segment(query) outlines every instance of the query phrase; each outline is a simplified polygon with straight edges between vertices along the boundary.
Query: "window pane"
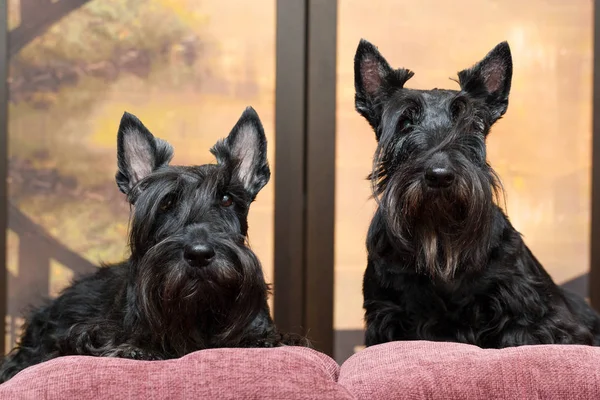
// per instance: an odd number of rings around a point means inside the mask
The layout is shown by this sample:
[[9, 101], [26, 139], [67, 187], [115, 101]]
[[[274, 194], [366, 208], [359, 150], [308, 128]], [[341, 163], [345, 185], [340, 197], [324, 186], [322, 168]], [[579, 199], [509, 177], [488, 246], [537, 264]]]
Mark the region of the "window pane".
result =
[[[118, 262], [128, 255], [126, 248], [129, 206], [115, 184], [117, 127], [124, 110], [136, 114], [154, 134], [169, 141], [175, 148], [174, 164], [204, 164], [214, 160], [208, 149], [219, 139], [227, 135], [247, 105], [253, 105], [262, 119], [269, 143], [269, 159], [274, 170], [275, 0], [228, 2], [216, 0], [81, 0], [82, 6], [72, 10], [61, 6], [61, 1], [40, 5], [36, 1], [10, 0], [10, 25], [12, 46], [29, 43], [11, 58], [9, 86], [10, 98], [9, 121], [10, 203], [8, 246], [10, 347], [18, 333], [21, 311], [30, 303], [37, 304], [42, 297], [54, 295], [67, 285], [76, 270], [89, 270], [91, 264]], [[259, 195], [250, 212], [249, 222], [251, 244], [261, 260], [269, 283], [273, 275], [273, 186], [271, 182]], [[35, 21], [50, 14], [57, 20], [44, 32], [16, 28], [22, 23], [35, 27]]]
[[444, 88], [455, 89], [459, 86], [447, 78], [456, 78], [456, 72], [472, 65], [502, 40], [508, 40], [513, 54], [514, 72], [508, 112], [493, 128], [488, 143], [488, 159], [501, 177], [506, 194], [508, 214], [513, 224], [524, 236], [526, 242], [558, 284], [586, 275], [589, 268], [589, 218], [592, 85], [592, 2], [541, 0], [525, 2], [514, 0], [497, 1], [463, 0], [458, 8], [455, 2], [436, 0], [415, 1], [379, 0], [376, 7], [369, 2], [354, 0], [339, 0], [338, 44], [335, 276], [335, 326], [339, 361], [352, 352], [352, 346], [362, 344], [363, 313], [362, 306], [362, 278], [366, 265], [365, 236], [375, 207], [367, 180], [376, 143], [374, 135], [366, 121], [354, 111], [353, 57], [361, 36], [377, 45], [393, 67], [407, 67], [416, 73], [406, 86], [419, 89]]

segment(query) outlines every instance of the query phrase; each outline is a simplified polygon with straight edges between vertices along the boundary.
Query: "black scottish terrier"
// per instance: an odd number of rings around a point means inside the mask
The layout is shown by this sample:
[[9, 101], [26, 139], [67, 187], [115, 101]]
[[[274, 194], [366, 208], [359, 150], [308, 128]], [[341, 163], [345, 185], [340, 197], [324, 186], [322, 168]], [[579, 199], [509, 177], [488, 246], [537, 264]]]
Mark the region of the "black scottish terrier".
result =
[[28, 320], [20, 343], [6, 359], [0, 370], [0, 382], [6, 381], [24, 368], [59, 356], [72, 355], [108, 356], [147, 360], [176, 358], [200, 349], [227, 347], [272, 347], [282, 345], [308, 345], [303, 338], [278, 333], [270, 316], [267, 300], [268, 292], [259, 260], [246, 244], [248, 210], [256, 195], [269, 180], [270, 172], [266, 156], [266, 139], [259, 117], [253, 109], [247, 108], [227, 138], [218, 142], [211, 150], [218, 163], [192, 167], [168, 166], [174, 151], [168, 143], [153, 136], [135, 116], [125, 112], [118, 131], [118, 161], [117, 184], [132, 206], [130, 237], [131, 257], [121, 264], [99, 268], [97, 272], [76, 282], [48, 305], [33, 312]]
[[512, 60], [508, 43], [500, 43], [477, 64], [458, 73], [460, 90], [414, 90], [403, 87], [414, 74], [408, 69], [392, 69], [373, 44], [361, 39], [355, 58], [355, 107], [374, 129], [378, 143], [370, 178], [378, 207], [370, 226], [367, 239], [368, 259], [363, 285], [367, 346], [397, 340], [424, 340], [462, 342], [488, 348], [554, 343], [600, 345], [600, 318], [583, 299], [558, 287], [525, 244], [497, 203], [501, 187], [497, 176], [486, 160], [486, 139], [491, 127], [507, 110], [512, 74]]

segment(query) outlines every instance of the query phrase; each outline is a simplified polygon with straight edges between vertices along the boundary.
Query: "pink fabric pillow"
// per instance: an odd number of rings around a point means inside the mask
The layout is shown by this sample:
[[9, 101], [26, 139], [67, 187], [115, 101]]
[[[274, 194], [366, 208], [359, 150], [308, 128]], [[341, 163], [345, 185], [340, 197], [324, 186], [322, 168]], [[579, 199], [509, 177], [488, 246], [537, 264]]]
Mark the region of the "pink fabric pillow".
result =
[[338, 366], [331, 358], [312, 350], [299, 347], [284, 347], [273, 349], [219, 349], [199, 351], [188, 355], [180, 359], [150, 362], [111, 358], [100, 358], [80, 356], [62, 357], [28, 368], [0, 386], [0, 399], [54, 399], [58, 400], [117, 399], [313, 399], [353, 399], [346, 390], [337, 384]]
[[368, 348], [352, 356], [341, 368], [338, 382], [349, 390], [358, 399], [429, 399], [473, 399], [492, 400], [497, 399], [600, 400], [600, 348], [569, 345], [553, 345], [527, 346], [497, 350], [461, 344], [415, 341], [411, 342], [393, 342]]

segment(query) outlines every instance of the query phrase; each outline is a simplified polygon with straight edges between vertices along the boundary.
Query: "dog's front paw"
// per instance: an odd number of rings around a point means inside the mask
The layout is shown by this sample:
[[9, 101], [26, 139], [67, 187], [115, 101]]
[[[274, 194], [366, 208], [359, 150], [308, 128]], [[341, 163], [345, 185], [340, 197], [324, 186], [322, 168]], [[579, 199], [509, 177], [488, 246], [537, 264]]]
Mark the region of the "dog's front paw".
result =
[[256, 347], [270, 348], [286, 346], [292, 346], [311, 347], [309, 340], [303, 336], [291, 333], [281, 334], [283, 333], [274, 333], [263, 339], [259, 341], [256, 345]]
[[124, 358], [138, 360], [144, 360], [148, 361], [161, 360], [162, 358], [151, 352], [146, 351], [141, 349], [134, 346], [127, 345], [123, 345], [108, 354], [108, 356], [120, 358]]
[[138, 360], [145, 360], [149, 361], [160, 360], [161, 358], [152, 353], [148, 352], [138, 349], [133, 349], [125, 354], [122, 358], [128, 358]]

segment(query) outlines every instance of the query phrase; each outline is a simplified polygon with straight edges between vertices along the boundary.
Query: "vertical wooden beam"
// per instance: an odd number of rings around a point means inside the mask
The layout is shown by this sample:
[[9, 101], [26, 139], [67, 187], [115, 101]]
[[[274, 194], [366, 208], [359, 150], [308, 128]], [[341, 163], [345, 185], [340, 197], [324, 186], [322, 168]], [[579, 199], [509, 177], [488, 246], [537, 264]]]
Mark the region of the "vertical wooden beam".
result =
[[274, 180], [275, 184], [274, 261], [274, 318], [278, 328], [284, 331], [303, 334], [306, 328], [304, 319], [305, 263], [304, 239], [305, 235], [305, 162], [306, 76], [306, 0], [277, 0], [276, 23], [276, 82], [275, 127], [275, 163]]
[[337, 0], [277, 0], [276, 132], [275, 177], [275, 288], [274, 309], [275, 321], [280, 329], [308, 335], [317, 349], [331, 355], [333, 354], [333, 311], [335, 156], [336, 58], [337, 44]]
[[8, 169], [7, 160], [8, 146], [7, 118], [8, 114], [7, 110], [8, 104], [7, 79], [8, 67], [8, 40], [7, 2], [3, 0], [0, 4], [0, 345], [1, 353], [4, 354], [5, 344], [5, 334], [6, 330], [5, 321], [5, 317], [7, 313], [7, 268], [6, 235], [8, 223], [7, 222], [7, 183]]
[[310, 329], [310, 337], [317, 349], [332, 356], [334, 347], [333, 323], [334, 257], [335, 183], [336, 106], [337, 42], [337, 0], [309, 0], [308, 15], [308, 49], [307, 68], [308, 72], [307, 91], [307, 140], [306, 179], [307, 183], [306, 210], [306, 324]]

